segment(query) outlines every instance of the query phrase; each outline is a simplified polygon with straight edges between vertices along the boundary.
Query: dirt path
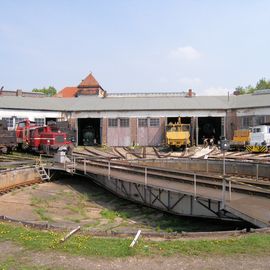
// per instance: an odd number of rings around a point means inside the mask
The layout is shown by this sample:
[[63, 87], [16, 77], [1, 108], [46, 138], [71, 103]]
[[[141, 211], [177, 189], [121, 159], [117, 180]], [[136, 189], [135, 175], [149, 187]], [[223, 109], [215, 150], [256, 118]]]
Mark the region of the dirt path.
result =
[[202, 270], [219, 269], [237, 270], [243, 269], [247, 270], [250, 269], [254, 270], [258, 269], [263, 270], [269, 269], [270, 261], [270, 256], [251, 256], [243, 255], [220, 257], [222, 256], [184, 256], [164, 257], [157, 256], [145, 257], [135, 257], [111, 259], [98, 258], [77, 256], [73, 256], [57, 252], [38, 252], [30, 251], [11, 242], [0, 242], [0, 269], [64, 269], [75, 270], [89, 269], [93, 270], [98, 269], [107, 270], [124, 269], [134, 270], [143, 269], [151, 269], [155, 270], [174, 269], [180, 270], [191, 269], [198, 269]]

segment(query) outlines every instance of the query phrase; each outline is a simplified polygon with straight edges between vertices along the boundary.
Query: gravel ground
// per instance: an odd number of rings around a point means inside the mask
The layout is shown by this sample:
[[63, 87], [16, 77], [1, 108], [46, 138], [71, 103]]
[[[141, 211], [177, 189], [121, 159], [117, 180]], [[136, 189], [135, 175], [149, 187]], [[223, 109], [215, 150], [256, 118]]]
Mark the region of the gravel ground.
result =
[[206, 270], [215, 269], [221, 269], [236, 270], [240, 269], [249, 270], [249, 269], [256, 270], [270, 270], [270, 256], [261, 256], [243, 255], [220, 257], [222, 256], [183, 256], [165, 257], [156, 256], [146, 257], [133, 257], [125, 258], [109, 259], [90, 257], [74, 256], [56, 252], [35, 252], [27, 250], [11, 242], [0, 242], [0, 261], [1, 269], [68, 269], [73, 270], [92, 269], [113, 270], [117, 269], [122, 270], [127, 269], [132, 270], [145, 269], [154, 270], [175, 269], [179, 270], [194, 269]]

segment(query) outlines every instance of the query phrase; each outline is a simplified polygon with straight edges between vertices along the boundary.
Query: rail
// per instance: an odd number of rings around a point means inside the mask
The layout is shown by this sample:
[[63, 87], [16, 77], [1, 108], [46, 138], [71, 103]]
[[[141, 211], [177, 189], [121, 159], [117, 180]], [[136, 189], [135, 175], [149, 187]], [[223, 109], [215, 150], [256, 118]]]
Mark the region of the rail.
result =
[[[176, 158], [172, 158], [168, 159], [164, 158], [158, 159], [137, 159], [129, 160], [128, 163], [147, 164], [145, 165], [151, 164], [153, 166], [160, 166], [168, 168], [175, 166], [179, 169], [183, 170], [199, 172], [207, 172], [205, 173], [215, 172], [217, 173], [223, 170], [223, 160], [202, 159], [180, 158], [182, 159]], [[258, 180], [261, 178], [269, 178], [270, 174], [270, 168], [269, 164], [259, 162], [239, 161], [234, 161], [225, 159], [225, 170], [227, 175], [234, 175], [251, 176]]]

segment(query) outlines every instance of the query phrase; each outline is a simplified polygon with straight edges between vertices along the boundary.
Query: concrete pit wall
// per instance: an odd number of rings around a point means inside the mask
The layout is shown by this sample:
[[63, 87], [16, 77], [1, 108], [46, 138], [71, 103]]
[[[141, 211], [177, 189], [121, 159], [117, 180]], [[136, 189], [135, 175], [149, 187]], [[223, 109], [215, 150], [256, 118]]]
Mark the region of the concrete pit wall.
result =
[[26, 168], [20, 168], [18, 169], [5, 171], [0, 173], [0, 190], [2, 190], [8, 188], [12, 188], [13, 186], [26, 184], [36, 180], [39, 180], [40, 178], [38, 174], [34, 168], [28, 168], [30, 167]]

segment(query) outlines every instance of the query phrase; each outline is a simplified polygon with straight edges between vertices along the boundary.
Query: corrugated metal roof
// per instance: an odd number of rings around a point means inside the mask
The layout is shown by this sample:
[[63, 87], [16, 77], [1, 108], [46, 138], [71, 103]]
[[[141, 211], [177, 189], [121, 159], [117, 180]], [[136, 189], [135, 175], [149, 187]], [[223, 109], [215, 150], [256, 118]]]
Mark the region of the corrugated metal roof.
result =
[[264, 94], [258, 95], [246, 94], [248, 95], [230, 96], [229, 108], [236, 109], [245, 108], [264, 107], [270, 107], [270, 94]]
[[4, 96], [0, 97], [0, 108], [5, 109], [45, 110], [52, 111], [122, 111], [155, 110], [220, 110], [241, 108], [264, 107], [270, 107], [270, 95], [253, 95], [229, 96], [229, 100], [227, 96], [215, 96], [175, 97], [170, 96], [166, 97], [111, 97], [101, 98], [97, 96], [84, 96], [76, 98], [62, 98], [48, 97], [40, 98], [8, 96]]

